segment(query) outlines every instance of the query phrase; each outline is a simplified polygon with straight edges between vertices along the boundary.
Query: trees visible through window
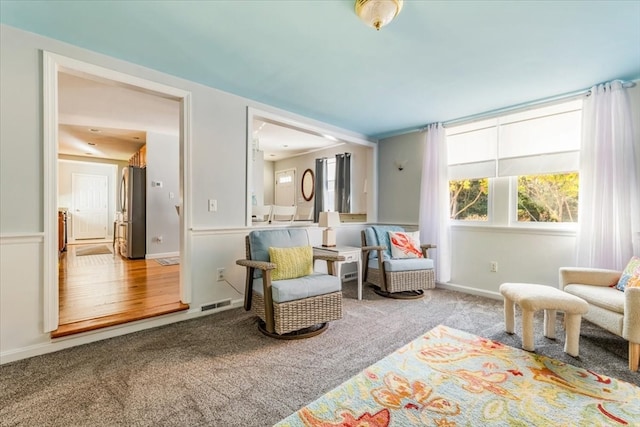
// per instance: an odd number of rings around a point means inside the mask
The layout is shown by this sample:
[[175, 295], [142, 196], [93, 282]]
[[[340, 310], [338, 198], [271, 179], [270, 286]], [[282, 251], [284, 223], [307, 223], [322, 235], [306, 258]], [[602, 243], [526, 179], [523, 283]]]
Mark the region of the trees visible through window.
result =
[[451, 219], [473, 221], [488, 221], [488, 179], [483, 179], [467, 180], [455, 180], [449, 182], [450, 200], [450, 215]]
[[571, 173], [536, 175], [518, 177], [518, 205], [517, 212], [518, 222], [577, 222], [578, 216], [578, 193], [579, 185], [578, 173]]

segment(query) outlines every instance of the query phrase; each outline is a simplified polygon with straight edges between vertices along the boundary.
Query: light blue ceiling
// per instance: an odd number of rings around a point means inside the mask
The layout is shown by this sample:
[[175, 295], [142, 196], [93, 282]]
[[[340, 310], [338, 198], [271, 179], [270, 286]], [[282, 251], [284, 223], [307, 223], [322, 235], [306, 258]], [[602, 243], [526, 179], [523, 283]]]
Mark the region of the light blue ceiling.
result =
[[609, 79], [640, 79], [640, 1], [428, 1], [406, 0], [402, 12], [392, 23], [378, 32], [362, 24], [354, 13], [352, 0], [124, 1], [0, 1], [0, 22], [246, 97], [376, 138], [412, 128], [575, 91]]

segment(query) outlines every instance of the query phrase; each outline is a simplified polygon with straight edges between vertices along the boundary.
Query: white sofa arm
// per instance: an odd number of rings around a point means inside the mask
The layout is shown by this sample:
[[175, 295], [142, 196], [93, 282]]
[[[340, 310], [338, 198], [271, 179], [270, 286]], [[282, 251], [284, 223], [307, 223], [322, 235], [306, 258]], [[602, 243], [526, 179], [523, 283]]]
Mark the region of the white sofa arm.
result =
[[616, 284], [622, 272], [614, 270], [592, 268], [574, 267], [563, 267], [559, 269], [559, 281], [560, 289], [564, 289], [565, 286], [569, 284], [582, 284], [600, 286], [610, 286]]
[[624, 319], [622, 336], [627, 340], [636, 343], [640, 343], [640, 287], [627, 287], [625, 290], [624, 315]]

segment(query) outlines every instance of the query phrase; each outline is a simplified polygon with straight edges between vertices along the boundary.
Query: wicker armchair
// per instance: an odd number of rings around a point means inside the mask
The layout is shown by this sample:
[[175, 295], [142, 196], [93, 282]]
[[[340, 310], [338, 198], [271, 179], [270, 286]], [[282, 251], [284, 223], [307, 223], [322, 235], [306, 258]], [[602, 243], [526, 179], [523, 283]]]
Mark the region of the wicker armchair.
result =
[[363, 258], [363, 281], [367, 282], [374, 286], [374, 291], [382, 296], [401, 299], [421, 298], [424, 294], [423, 290], [435, 288], [435, 280], [434, 261], [428, 257], [428, 250], [437, 246], [429, 244], [419, 245], [423, 256], [419, 258], [393, 259], [389, 247], [388, 238], [385, 238], [388, 231], [404, 231], [401, 227], [393, 226], [372, 226], [361, 231]]
[[[299, 339], [317, 335], [327, 330], [328, 322], [342, 318], [342, 303], [341, 280], [334, 275], [334, 261], [345, 260], [340, 256], [312, 256], [311, 271], [317, 259], [326, 261], [328, 274], [313, 271], [309, 274], [296, 278], [272, 280], [272, 276], [279, 265], [271, 261], [269, 249], [277, 248], [281, 250], [285, 248], [293, 249], [300, 248], [311, 253], [307, 231], [303, 229], [275, 229], [273, 230], [257, 230], [250, 232], [246, 239], [246, 259], [235, 262], [247, 268], [244, 308], [248, 311], [253, 311], [260, 319], [258, 326], [261, 332], [271, 337], [282, 339]], [[284, 262], [279, 268], [285, 269]]]

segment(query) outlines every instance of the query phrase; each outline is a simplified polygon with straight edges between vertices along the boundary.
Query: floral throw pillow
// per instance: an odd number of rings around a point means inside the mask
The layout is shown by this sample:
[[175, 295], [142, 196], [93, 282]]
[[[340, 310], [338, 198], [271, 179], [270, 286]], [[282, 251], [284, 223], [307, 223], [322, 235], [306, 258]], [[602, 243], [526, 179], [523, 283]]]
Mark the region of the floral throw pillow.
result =
[[420, 247], [419, 232], [393, 232], [388, 232], [389, 236], [392, 258], [424, 258]]
[[617, 290], [624, 291], [626, 287], [640, 287], [640, 257], [633, 256], [623, 271], [621, 276], [616, 286]]

